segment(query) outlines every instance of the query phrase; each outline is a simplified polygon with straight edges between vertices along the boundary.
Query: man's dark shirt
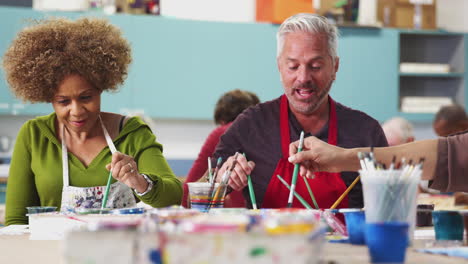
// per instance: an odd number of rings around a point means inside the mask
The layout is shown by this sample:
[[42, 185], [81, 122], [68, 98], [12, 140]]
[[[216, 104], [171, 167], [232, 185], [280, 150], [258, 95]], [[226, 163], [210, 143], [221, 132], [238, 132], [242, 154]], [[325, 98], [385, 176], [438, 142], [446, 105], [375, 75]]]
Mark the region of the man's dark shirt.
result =
[[[221, 138], [214, 154], [215, 158], [222, 157], [224, 161], [236, 152], [245, 153], [248, 160], [254, 161], [256, 165], [251, 175], [257, 203], [261, 205], [272, 175], [279, 160], [282, 156], [280, 133], [280, 98], [278, 98], [249, 108], [239, 115], [232, 125]], [[388, 146], [387, 140], [379, 123], [374, 119], [364, 113], [336, 103], [336, 107], [338, 135], [338, 146], [346, 148], [363, 147], [369, 146], [380, 147]], [[349, 208], [363, 208], [362, 186], [360, 181], [349, 194]], [[290, 142], [298, 140], [303, 129], [293, 113], [289, 110]], [[341, 177], [348, 187], [359, 174], [355, 172], [342, 172]], [[328, 141], [328, 123], [314, 136], [326, 142]], [[244, 188], [244, 196], [251, 207], [250, 199], [248, 193], [248, 188]], [[313, 135], [308, 132], [305, 137]]]

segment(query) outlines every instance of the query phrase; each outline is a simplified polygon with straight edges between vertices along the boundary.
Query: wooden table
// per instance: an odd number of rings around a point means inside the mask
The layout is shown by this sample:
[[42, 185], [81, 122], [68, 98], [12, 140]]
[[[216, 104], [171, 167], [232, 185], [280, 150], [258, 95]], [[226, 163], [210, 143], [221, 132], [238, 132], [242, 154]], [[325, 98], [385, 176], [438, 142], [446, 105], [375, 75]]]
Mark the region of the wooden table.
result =
[[[63, 241], [41, 241], [29, 240], [29, 235], [0, 235], [0, 263], [46, 263], [50, 264], [61, 263], [65, 263], [62, 254], [62, 245]], [[370, 259], [368, 254], [368, 250], [366, 246], [358, 246], [347, 244], [326, 243], [323, 252], [323, 264], [333, 263], [356, 264], [370, 263]], [[407, 250], [406, 259], [406, 264], [415, 263], [436, 263], [440, 264], [463, 263], [468, 263], [468, 260], [461, 258], [450, 257], [439, 255], [426, 254], [417, 252], [410, 248]]]

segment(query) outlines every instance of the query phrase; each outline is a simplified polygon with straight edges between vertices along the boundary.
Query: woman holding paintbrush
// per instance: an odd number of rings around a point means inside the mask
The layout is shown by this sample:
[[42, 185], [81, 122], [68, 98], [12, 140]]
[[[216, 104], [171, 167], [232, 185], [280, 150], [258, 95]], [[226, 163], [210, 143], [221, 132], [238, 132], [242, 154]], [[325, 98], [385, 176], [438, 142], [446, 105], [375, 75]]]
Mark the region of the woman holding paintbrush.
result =
[[129, 118], [118, 114], [101, 112], [101, 95], [103, 91], [114, 91], [124, 82], [131, 59], [130, 45], [122, 36], [121, 31], [104, 20], [82, 18], [75, 21], [64, 19], [49, 19], [37, 22], [33, 25], [22, 30], [5, 53], [3, 61], [7, 81], [15, 95], [24, 101], [51, 103], [54, 110], [52, 114], [33, 119], [25, 123], [18, 134], [9, 172], [6, 207], [6, 225], [17, 224], [27, 224], [26, 206], [56, 206], [66, 211], [81, 208], [102, 208], [104, 203], [107, 208], [133, 207], [140, 200], [154, 207], [161, 207], [180, 203], [182, 195], [181, 183], [177, 180], [162, 154], [162, 146], [158, 143], [147, 125], [137, 117]]

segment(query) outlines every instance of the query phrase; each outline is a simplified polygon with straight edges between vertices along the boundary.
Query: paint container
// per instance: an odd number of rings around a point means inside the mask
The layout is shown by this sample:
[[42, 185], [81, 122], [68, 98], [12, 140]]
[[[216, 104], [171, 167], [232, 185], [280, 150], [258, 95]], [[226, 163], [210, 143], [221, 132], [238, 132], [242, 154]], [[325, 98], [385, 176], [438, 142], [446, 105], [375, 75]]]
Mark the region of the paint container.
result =
[[434, 204], [419, 204], [418, 203], [417, 208], [416, 226], [421, 227], [429, 226], [433, 226], [432, 221], [432, 212], [434, 209]]
[[208, 212], [211, 214], [225, 214], [229, 215], [230, 214], [245, 214], [249, 211], [248, 210], [247, 208], [213, 208]]
[[28, 214], [33, 214], [42, 213], [53, 212], [57, 210], [57, 207], [53, 206], [32, 206], [30, 207], [26, 207]]
[[365, 244], [365, 212], [361, 209], [340, 209], [339, 211], [344, 214], [346, 223], [347, 233], [348, 231], [349, 242], [352, 244], [357, 244], [361, 245]]
[[407, 222], [385, 222], [383, 223], [367, 223], [365, 226], [365, 231], [366, 243], [368, 247], [372, 263], [404, 263], [406, 251], [408, 244], [408, 232], [409, 226]]
[[[191, 208], [198, 210], [202, 212], [206, 212], [213, 208], [223, 208], [224, 204], [224, 195], [227, 185], [221, 185], [218, 183], [215, 184], [214, 188], [211, 188], [211, 184], [208, 182], [192, 182], [188, 183], [188, 187], [189, 191]], [[218, 194], [215, 198], [215, 194]]]
[[145, 213], [145, 209], [143, 208], [123, 208], [119, 209], [114, 209], [111, 211], [109, 212], [112, 214], [116, 214], [120, 215], [125, 214], [141, 214]]
[[417, 170], [409, 176], [404, 170], [375, 170], [361, 171], [360, 172], [363, 189], [364, 203], [365, 207], [366, 221], [368, 223], [399, 222], [408, 222], [410, 230], [408, 231], [410, 241], [412, 241], [416, 224], [417, 194], [417, 190], [421, 175], [421, 171]]
[[465, 210], [459, 210], [458, 212], [462, 215], [463, 219], [465, 234], [465, 240], [468, 241], [468, 210], [464, 209]]
[[463, 210], [465, 211], [461, 211], [460, 213], [463, 217], [465, 233], [466, 238], [465, 236], [466, 241], [468, 241], [468, 210]]
[[103, 209], [97, 208], [76, 208], [75, 211], [75, 213], [80, 214], [110, 214], [113, 209], [107, 208]]
[[445, 211], [442, 210], [438, 211], [432, 211], [432, 218], [434, 226], [435, 232], [436, 240], [463, 240], [463, 235], [464, 229], [463, 218], [461, 214], [457, 211]]

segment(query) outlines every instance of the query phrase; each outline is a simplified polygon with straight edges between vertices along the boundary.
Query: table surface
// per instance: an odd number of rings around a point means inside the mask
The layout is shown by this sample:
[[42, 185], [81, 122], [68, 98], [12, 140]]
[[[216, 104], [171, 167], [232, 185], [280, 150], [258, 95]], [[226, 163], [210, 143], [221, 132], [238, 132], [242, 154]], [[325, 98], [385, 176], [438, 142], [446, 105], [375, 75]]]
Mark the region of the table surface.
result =
[[[63, 241], [53, 240], [29, 240], [29, 235], [0, 235], [0, 263], [49, 263], [47, 264], [63, 263], [62, 250]], [[357, 246], [348, 244], [326, 243], [324, 247], [322, 259], [324, 264], [332, 263], [337, 264], [341, 263], [352, 264], [370, 263], [367, 246]], [[468, 263], [468, 261], [462, 258], [420, 253], [411, 248], [407, 250], [405, 263], [437, 263], [441, 264], [458, 263]]]

